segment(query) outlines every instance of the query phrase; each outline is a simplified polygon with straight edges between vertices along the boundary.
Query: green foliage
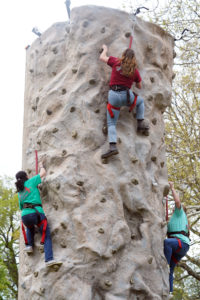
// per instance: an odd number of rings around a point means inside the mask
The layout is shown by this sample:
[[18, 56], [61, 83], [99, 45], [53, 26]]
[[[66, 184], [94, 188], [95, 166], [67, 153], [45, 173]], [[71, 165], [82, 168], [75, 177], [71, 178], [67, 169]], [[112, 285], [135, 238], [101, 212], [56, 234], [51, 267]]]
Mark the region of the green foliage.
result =
[[18, 272], [17, 263], [18, 263], [19, 245], [19, 219], [18, 204], [17, 195], [14, 191], [12, 180], [8, 178], [3, 178], [5, 179], [0, 179], [0, 279], [1, 277], [0, 286], [0, 299], [17, 299]]

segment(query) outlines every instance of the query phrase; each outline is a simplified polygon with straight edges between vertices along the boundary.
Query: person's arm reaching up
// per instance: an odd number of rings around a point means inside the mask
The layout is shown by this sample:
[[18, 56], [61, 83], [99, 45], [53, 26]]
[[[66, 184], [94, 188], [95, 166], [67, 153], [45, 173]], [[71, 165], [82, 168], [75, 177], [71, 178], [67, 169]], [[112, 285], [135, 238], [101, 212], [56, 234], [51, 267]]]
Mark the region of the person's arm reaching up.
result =
[[107, 53], [108, 49], [106, 45], [103, 45], [102, 48], [103, 50], [101, 54], [100, 55], [99, 59], [104, 62], [107, 63], [109, 58], [107, 55]]
[[41, 161], [39, 165], [40, 169], [40, 172], [39, 173], [41, 178], [46, 176], [46, 171], [44, 167], [42, 162]]
[[173, 182], [169, 182], [169, 183], [172, 193], [175, 203], [175, 205], [179, 210], [181, 207], [181, 203], [178, 193], [175, 191]]

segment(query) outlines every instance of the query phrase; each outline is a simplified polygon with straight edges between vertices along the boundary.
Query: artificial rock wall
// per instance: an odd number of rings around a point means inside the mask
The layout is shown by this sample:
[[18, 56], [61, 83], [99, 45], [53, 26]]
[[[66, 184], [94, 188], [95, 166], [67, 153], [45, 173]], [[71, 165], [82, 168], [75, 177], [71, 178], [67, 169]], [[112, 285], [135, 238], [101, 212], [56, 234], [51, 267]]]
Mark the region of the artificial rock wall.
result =
[[[172, 78], [173, 48], [173, 38], [156, 25], [148, 23], [119, 10], [93, 6], [83, 6], [72, 10], [71, 23], [56, 23], [36, 40], [27, 51], [23, 151], [23, 167], [31, 176], [35, 174], [35, 157], [34, 150], [37, 149], [40, 158], [44, 158], [47, 171], [47, 177], [41, 188], [43, 204], [52, 233], [54, 256], [64, 263], [57, 271], [45, 268], [44, 255], [39, 252], [40, 235], [36, 233], [34, 255], [28, 256], [23, 253], [24, 244], [22, 238], [20, 245], [19, 300], [37, 300], [41, 299], [56, 300], [153, 300], [168, 299], [168, 271], [163, 252], [163, 240], [166, 234], [165, 213], [163, 197], [168, 192], [164, 136], [163, 112], [170, 103]], [[122, 108], [117, 128], [119, 154], [102, 163], [101, 155], [108, 147], [107, 137], [104, 131], [108, 85], [111, 69], [105, 64], [99, 61], [99, 51], [103, 43], [109, 46], [109, 55], [118, 56], [129, 46], [129, 35], [133, 35], [133, 46], [142, 78], [143, 88], [139, 92], [145, 101], [145, 117], [150, 122], [150, 136], [139, 136], [136, 132], [136, 119], [126, 108]]]

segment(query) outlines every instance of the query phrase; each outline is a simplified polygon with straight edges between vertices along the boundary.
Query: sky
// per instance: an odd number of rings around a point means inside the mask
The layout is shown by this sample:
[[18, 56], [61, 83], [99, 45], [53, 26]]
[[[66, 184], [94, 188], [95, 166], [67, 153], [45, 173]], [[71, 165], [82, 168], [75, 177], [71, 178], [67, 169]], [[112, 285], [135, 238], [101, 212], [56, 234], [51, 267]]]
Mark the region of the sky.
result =
[[[0, 37], [1, 41], [0, 52], [0, 96], [0, 124], [1, 132], [0, 163], [0, 177], [5, 175], [14, 177], [17, 171], [21, 170], [22, 162], [22, 146], [23, 124], [24, 87], [25, 85], [25, 70], [26, 52], [25, 47], [33, 42], [38, 37], [32, 31], [33, 27], [37, 26], [42, 33], [54, 23], [59, 22], [66, 21], [68, 18], [64, 0], [22, 0], [18, 1], [12, 0], [0, 2]], [[78, 6], [90, 4], [110, 7], [119, 8], [123, 1], [119, 0], [97, 0], [93, 1], [85, 0], [71, 0], [71, 8]]]

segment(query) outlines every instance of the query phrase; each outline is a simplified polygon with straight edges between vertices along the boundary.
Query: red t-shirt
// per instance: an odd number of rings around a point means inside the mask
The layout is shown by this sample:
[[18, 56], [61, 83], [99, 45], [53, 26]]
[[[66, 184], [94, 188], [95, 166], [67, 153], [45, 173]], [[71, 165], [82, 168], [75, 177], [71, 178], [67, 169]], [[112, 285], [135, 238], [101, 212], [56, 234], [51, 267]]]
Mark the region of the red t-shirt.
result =
[[112, 67], [112, 71], [109, 85], [122, 85], [129, 88], [130, 89], [133, 83], [134, 82], [138, 83], [141, 81], [141, 77], [139, 72], [136, 68], [134, 75], [130, 77], [125, 76], [121, 74], [121, 64], [118, 58], [111, 56], [110, 56], [108, 60], [107, 64]]

